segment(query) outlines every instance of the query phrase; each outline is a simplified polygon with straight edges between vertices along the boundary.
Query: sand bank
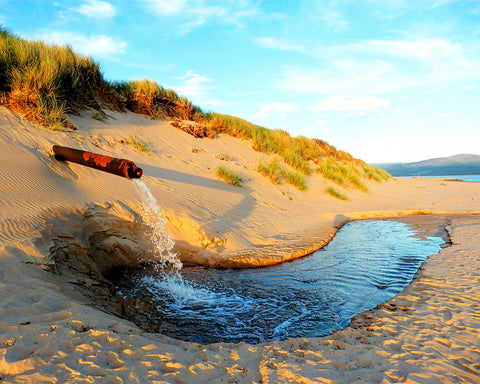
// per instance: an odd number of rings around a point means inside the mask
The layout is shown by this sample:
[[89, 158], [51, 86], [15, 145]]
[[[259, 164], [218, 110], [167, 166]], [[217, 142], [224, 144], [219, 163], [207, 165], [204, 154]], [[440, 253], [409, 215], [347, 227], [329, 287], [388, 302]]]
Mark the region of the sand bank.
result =
[[[80, 292], [77, 271], [65, 271], [62, 278], [53, 273], [52, 249], [62, 249], [64, 242], [77, 245], [78, 253], [95, 242], [106, 253], [124, 250], [126, 264], [136, 245], [125, 241], [123, 232], [133, 225], [139, 203], [131, 181], [75, 165], [56, 162], [51, 156], [51, 146], [56, 143], [130, 159], [145, 170], [143, 179], [164, 209], [169, 231], [176, 242], [182, 260], [222, 266], [264, 265], [304, 254], [323, 245], [343, 222], [352, 219], [434, 213], [480, 213], [479, 184], [452, 182], [436, 179], [399, 179], [380, 184], [369, 182], [369, 194], [347, 189], [348, 202], [337, 200], [323, 193], [329, 183], [317, 174], [308, 179], [309, 191], [301, 192], [288, 185], [275, 186], [255, 171], [260, 159], [266, 156], [252, 150], [247, 143], [227, 136], [215, 140], [196, 139], [161, 122], [133, 114], [114, 114], [104, 122], [92, 120], [88, 113], [74, 118], [79, 132], [52, 132], [27, 123], [4, 107], [0, 107], [0, 380], [6, 383], [211, 383], [232, 382], [245, 383], [402, 382], [437, 383], [479, 382], [480, 372], [479, 328], [480, 250], [480, 227], [478, 216], [451, 219], [449, 230], [452, 246], [429, 258], [413, 283], [391, 302], [357, 318], [351, 326], [326, 338], [289, 340], [258, 345], [217, 344], [206, 346], [182, 342], [143, 332], [133, 324], [88, 305], [88, 299]], [[233, 160], [227, 164], [246, 179], [245, 187], [235, 188], [215, 178], [220, 153], [229, 153]], [[141, 153], [123, 142], [131, 134], [148, 143], [151, 153]]]

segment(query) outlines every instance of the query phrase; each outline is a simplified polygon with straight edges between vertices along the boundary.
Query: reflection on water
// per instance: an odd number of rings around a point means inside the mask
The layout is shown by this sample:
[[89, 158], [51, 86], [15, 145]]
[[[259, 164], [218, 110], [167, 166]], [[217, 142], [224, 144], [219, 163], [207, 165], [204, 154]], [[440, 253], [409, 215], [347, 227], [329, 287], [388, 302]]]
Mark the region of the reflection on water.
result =
[[308, 257], [268, 268], [241, 270], [219, 270], [201, 267], [184, 267], [181, 271], [182, 278], [162, 275], [150, 270], [124, 271], [116, 276], [114, 282], [123, 297], [140, 297], [155, 307], [155, 315], [148, 321], [157, 325], [160, 332], [175, 338], [203, 343], [244, 341], [254, 343], [291, 337], [310, 337], [326, 335], [347, 325], [352, 316], [386, 301], [399, 292], [410, 282], [420, 264], [430, 255], [439, 251], [443, 242], [442, 237], [413, 237], [414, 233], [406, 224], [393, 221], [368, 220], [347, 223], [324, 250], [318, 251]]

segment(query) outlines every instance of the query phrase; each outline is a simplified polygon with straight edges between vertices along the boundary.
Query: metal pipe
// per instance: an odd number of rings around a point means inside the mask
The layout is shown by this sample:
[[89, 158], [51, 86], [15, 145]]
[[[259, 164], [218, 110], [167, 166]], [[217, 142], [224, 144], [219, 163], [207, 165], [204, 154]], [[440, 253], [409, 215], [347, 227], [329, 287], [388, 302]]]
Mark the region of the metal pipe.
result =
[[62, 161], [67, 160], [75, 163], [93, 168], [131, 179], [141, 177], [143, 173], [142, 169], [136, 166], [132, 161], [93, 153], [77, 149], [54, 145], [53, 147], [53, 151], [55, 155], [55, 159]]

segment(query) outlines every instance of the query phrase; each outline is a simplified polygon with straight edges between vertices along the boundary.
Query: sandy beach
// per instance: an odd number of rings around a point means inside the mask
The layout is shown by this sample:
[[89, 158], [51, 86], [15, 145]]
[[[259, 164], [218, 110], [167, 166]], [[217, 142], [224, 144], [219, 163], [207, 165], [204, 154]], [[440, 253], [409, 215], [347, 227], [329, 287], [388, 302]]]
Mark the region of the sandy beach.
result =
[[[382, 183], [368, 182], [368, 193], [352, 189], [344, 190], [349, 200], [343, 201], [325, 194], [326, 187], [335, 185], [316, 173], [307, 179], [308, 191], [300, 191], [289, 185], [275, 185], [256, 171], [259, 161], [270, 156], [254, 151], [249, 142], [223, 135], [215, 139], [197, 139], [161, 121], [132, 113], [109, 112], [105, 121], [92, 119], [92, 110], [70, 118], [78, 131], [51, 131], [28, 122], [0, 105], [0, 383], [410, 383], [480, 383], [480, 184], [441, 179], [395, 179]], [[145, 332], [132, 323], [109, 313], [107, 302], [102, 310], [102, 297], [96, 298], [96, 308], [90, 304], [99, 291], [94, 289], [96, 277], [79, 273], [85, 264], [57, 274], [53, 255], [75, 258], [93, 251], [98, 258], [95, 268], [101, 273], [111, 267], [135, 264], [143, 244], [134, 240], [140, 203], [132, 181], [74, 164], [54, 160], [51, 149], [54, 143], [132, 160], [144, 170], [143, 180], [162, 207], [169, 234], [175, 242], [175, 250], [182, 261], [218, 267], [241, 267], [270, 265], [308, 254], [326, 244], [345, 221], [372, 218], [405, 218], [412, 226], [436, 215], [442, 215], [451, 244], [425, 261], [411, 284], [392, 300], [354, 318], [351, 325], [326, 337], [294, 339], [251, 345], [245, 343], [200, 345]], [[242, 188], [229, 185], [215, 177], [216, 166], [226, 164], [246, 180]], [[146, 143], [150, 151], [140, 152], [127, 142], [132, 135]], [[221, 154], [228, 154], [231, 160], [221, 160]]]

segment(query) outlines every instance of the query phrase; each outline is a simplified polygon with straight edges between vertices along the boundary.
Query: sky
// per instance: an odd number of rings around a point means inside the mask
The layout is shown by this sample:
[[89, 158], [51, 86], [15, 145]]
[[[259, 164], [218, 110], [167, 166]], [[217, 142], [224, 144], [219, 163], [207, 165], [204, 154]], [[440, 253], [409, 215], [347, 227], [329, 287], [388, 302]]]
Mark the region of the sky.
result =
[[203, 110], [234, 115], [268, 128], [286, 130], [293, 136], [301, 135], [321, 139], [370, 163], [393, 162], [409, 162], [464, 153], [480, 154], [480, 0], [216, 0], [73, 0], [57, 1], [31, 0], [0, 0], [0, 24], [17, 36], [58, 44], [68, 44], [79, 54], [91, 56], [99, 65], [107, 81], [124, 81], [147, 78], [188, 98]]

